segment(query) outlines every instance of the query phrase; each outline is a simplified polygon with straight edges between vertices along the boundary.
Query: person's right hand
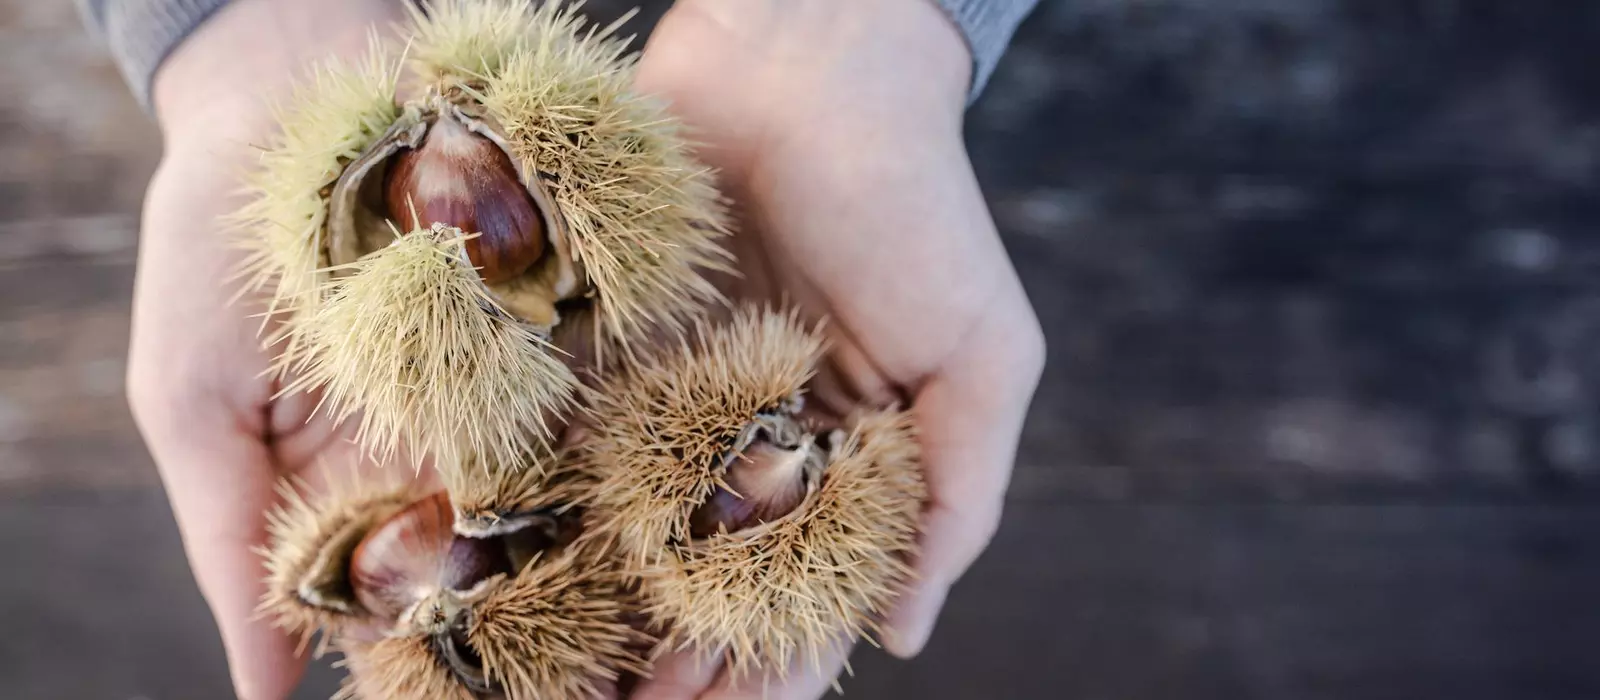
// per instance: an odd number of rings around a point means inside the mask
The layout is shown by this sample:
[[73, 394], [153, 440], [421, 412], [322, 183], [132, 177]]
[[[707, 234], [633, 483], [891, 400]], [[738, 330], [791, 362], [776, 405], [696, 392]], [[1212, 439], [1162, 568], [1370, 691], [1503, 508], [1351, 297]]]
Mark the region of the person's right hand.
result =
[[259, 345], [261, 300], [249, 297], [230, 304], [237, 290], [232, 281], [241, 255], [220, 221], [241, 203], [236, 190], [259, 145], [272, 135], [268, 103], [313, 60], [332, 54], [356, 56], [366, 49], [366, 33], [373, 22], [397, 19], [398, 4], [384, 0], [233, 0], [178, 47], [156, 76], [153, 101], [165, 142], [160, 165], [150, 184], [143, 214], [127, 384], [132, 411], [163, 479], [194, 575], [220, 629], [237, 694], [245, 700], [280, 700], [292, 693], [306, 662], [295, 655], [295, 641], [254, 614], [264, 589], [262, 560], [252, 549], [266, 544], [266, 514], [282, 477], [301, 476], [314, 488], [322, 481], [321, 465], [347, 472], [357, 457], [327, 420], [308, 420], [315, 397], [300, 394], [273, 401], [278, 385], [265, 373], [271, 360]]

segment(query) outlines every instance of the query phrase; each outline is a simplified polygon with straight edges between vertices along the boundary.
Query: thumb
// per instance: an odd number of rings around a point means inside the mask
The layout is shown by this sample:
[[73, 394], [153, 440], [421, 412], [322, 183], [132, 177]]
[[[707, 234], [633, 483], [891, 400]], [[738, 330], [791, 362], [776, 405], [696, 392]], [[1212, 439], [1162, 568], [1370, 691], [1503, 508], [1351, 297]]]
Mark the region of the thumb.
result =
[[1042, 335], [1025, 298], [1015, 293], [1007, 303], [998, 303], [941, 372], [919, 391], [914, 407], [922, 436], [930, 502], [923, 515], [921, 556], [915, 563], [917, 579], [889, 616], [884, 643], [889, 652], [901, 657], [916, 656], [927, 642], [950, 588], [983, 552], [1000, 523], [1005, 496], [1025, 416], [1043, 367], [1045, 353]]

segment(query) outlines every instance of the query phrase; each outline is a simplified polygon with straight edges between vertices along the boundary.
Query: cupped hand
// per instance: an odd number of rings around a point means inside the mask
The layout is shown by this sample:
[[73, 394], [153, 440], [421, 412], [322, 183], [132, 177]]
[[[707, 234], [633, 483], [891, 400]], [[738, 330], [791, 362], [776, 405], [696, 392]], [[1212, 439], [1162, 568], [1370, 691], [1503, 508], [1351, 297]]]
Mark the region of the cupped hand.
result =
[[[662, 98], [687, 125], [738, 211], [739, 297], [794, 303], [826, 319], [834, 352], [816, 390], [827, 403], [900, 401], [911, 408], [921, 435], [930, 500], [924, 512], [916, 581], [885, 621], [883, 643], [898, 657], [915, 656], [927, 641], [950, 587], [983, 551], [997, 527], [1024, 416], [1042, 370], [1045, 349], [1041, 329], [989, 216], [960, 137], [972, 60], [957, 30], [931, 0], [860, 0], [844, 5], [804, 0], [680, 0], [654, 31], [642, 57], [638, 87]], [[734, 680], [716, 662], [717, 649], [665, 656], [632, 697], [656, 700], [687, 698], [810, 700], [827, 692], [851, 651], [843, 643], [832, 657], [780, 673]]]
[[270, 359], [260, 346], [261, 300], [249, 296], [234, 302], [239, 252], [220, 221], [239, 205], [240, 177], [272, 130], [265, 102], [298, 75], [307, 61], [331, 53], [359, 54], [372, 21], [385, 21], [397, 8], [384, 0], [332, 3], [304, 0], [235, 0], [181, 46], [158, 74], [153, 101], [165, 142], [163, 157], [147, 193], [142, 224], [127, 383], [132, 410], [165, 485], [195, 578], [220, 628], [237, 694], [243, 700], [279, 700], [288, 696], [303, 672], [304, 659], [295, 655], [295, 641], [255, 616], [265, 574], [255, 548], [266, 544], [266, 514], [282, 477], [302, 477], [313, 489], [323, 482], [322, 464], [347, 469], [358, 461], [349, 443], [323, 419], [310, 420], [315, 397], [303, 394], [274, 399], [278, 386], [267, 373]]

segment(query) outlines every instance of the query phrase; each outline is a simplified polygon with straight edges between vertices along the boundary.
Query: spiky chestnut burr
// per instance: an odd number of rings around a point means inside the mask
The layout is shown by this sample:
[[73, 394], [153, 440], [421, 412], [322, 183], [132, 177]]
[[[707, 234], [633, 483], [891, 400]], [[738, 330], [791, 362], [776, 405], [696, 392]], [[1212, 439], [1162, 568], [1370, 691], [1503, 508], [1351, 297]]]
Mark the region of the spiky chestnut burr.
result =
[[762, 669], [778, 674], [869, 632], [908, 579], [924, 495], [917, 443], [909, 414], [891, 409], [866, 409], [844, 417], [808, 416], [801, 398], [825, 347], [819, 334], [802, 326], [796, 314], [740, 308], [728, 323], [704, 323], [682, 344], [612, 377], [601, 387], [581, 460], [597, 479], [590, 496], [596, 536], [614, 547], [638, 582], [648, 611], [664, 633], [663, 648], [725, 649], [733, 674]]
[[324, 635], [316, 653], [321, 654], [329, 641], [349, 627], [364, 623], [365, 617], [359, 609], [347, 573], [350, 561], [361, 540], [371, 529], [422, 496], [413, 482], [392, 479], [331, 479], [319, 497], [308, 496], [310, 489], [304, 482], [286, 481], [278, 486], [282, 504], [268, 513], [269, 546], [260, 550], [267, 572], [265, 594], [259, 605], [259, 612], [277, 626], [301, 637], [301, 651], [319, 631]]
[[536, 468], [550, 462], [527, 458], [548, 450], [561, 428], [550, 410], [567, 410], [573, 405], [577, 382], [548, 341], [504, 311], [480, 283], [468, 257], [465, 232], [437, 224], [433, 228], [409, 232], [391, 241], [381, 253], [367, 256], [342, 269], [340, 278], [327, 280], [321, 305], [302, 311], [295, 321], [302, 339], [317, 348], [315, 356], [297, 366], [298, 373], [282, 390], [287, 393], [320, 388], [340, 419], [364, 407], [354, 438], [381, 464], [403, 461], [395, 453], [403, 446], [416, 456], [432, 456], [435, 469], [448, 480], [465, 479], [478, 462]]
[[[553, 450], [538, 452], [517, 463], [497, 463], [480, 456], [472, 456], [456, 469], [438, 471], [452, 506], [454, 528], [457, 533], [472, 538], [494, 537], [518, 526], [518, 514], [536, 511], [564, 516], [578, 509], [593, 487], [592, 476], [577, 466], [571, 455], [570, 443], [579, 430], [570, 429], [562, 435], [564, 443]], [[535, 461], [539, 466], [528, 468]]]
[[352, 699], [594, 697], [603, 695], [623, 672], [640, 672], [639, 634], [628, 624], [634, 609], [614, 570], [573, 544], [582, 526], [579, 514], [553, 507], [506, 515], [494, 537], [470, 538], [455, 533], [451, 503], [443, 492], [421, 495], [403, 489], [375, 498], [312, 501], [297, 497], [275, 517], [274, 541], [269, 556], [274, 574], [264, 606], [285, 627], [308, 637], [320, 628], [326, 644], [346, 655], [350, 674], [341, 695]]
[[[719, 295], [702, 273], [730, 266], [720, 241], [729, 231], [726, 212], [708, 169], [694, 160], [675, 120], [654, 100], [631, 92], [635, 64], [612, 27], [590, 29], [573, 4], [522, 0], [443, 0], [414, 7], [404, 33], [409, 61], [397, 62], [376, 41], [369, 61], [356, 68], [328, 63], [280, 111], [280, 138], [267, 145], [248, 183], [254, 196], [238, 217], [250, 255], [245, 269], [256, 286], [273, 292], [270, 343], [280, 372], [297, 378], [288, 390], [326, 389], [323, 408], [337, 420], [355, 419], [376, 460], [387, 463], [400, 456], [449, 462], [480, 453], [506, 464], [559, 431], [573, 404], [577, 369], [602, 366], [644, 336], [681, 327], [686, 317]], [[450, 279], [451, 295], [434, 295], [388, 278], [415, 272], [418, 248], [393, 243], [440, 226], [464, 232], [462, 266], [475, 273]], [[455, 380], [398, 384], [391, 380], [417, 367], [450, 368]], [[404, 327], [453, 341], [444, 345], [393, 340]], [[359, 334], [347, 324], [371, 308], [385, 319], [362, 324]], [[409, 73], [418, 92], [403, 99], [394, 87]], [[440, 301], [474, 297], [476, 308]], [[448, 411], [458, 418], [435, 422]]]

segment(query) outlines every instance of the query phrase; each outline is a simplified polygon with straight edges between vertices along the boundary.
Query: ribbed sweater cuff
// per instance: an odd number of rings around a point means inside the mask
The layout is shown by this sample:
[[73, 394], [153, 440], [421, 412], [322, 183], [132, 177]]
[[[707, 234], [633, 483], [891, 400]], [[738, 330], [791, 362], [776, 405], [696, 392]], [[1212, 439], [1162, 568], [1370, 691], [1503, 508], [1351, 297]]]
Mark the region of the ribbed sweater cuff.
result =
[[969, 93], [969, 104], [980, 96], [1001, 58], [1007, 49], [1017, 28], [1036, 6], [1038, 0], [937, 0], [938, 4], [950, 15], [965, 37], [973, 58], [973, 73]]
[[[99, 33], [139, 103], [149, 110], [153, 76], [167, 56], [201, 23], [230, 0], [76, 0], [90, 28]], [[969, 104], [981, 94], [1019, 25], [1034, 8], [1038, 0], [935, 0], [962, 32], [972, 56], [973, 72], [969, 93]]]
[[112, 57], [139, 103], [148, 111], [151, 107], [151, 88], [153, 77], [164, 60], [200, 24], [230, 0], [76, 0], [90, 27], [99, 33]]

